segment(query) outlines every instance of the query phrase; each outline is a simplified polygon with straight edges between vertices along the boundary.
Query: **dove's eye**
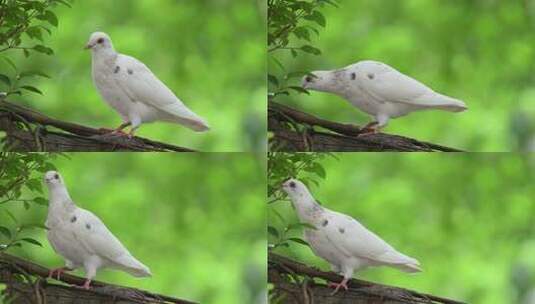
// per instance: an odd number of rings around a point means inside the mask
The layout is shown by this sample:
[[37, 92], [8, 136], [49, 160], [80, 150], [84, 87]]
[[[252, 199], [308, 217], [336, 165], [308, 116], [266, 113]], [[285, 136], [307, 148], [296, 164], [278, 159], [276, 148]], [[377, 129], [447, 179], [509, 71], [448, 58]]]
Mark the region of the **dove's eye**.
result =
[[312, 81], [312, 77], [310, 76], [306, 76], [305, 79], [306, 82], [311, 82]]
[[289, 185], [291, 188], [295, 188], [296, 186], [295, 182], [290, 182]]
[[102, 44], [104, 42], [104, 38], [99, 38], [97, 41], [97, 43]]
[[55, 174], [54, 177], [55, 179], [59, 179], [59, 175], [57, 174]]
[[351, 73], [351, 80], [355, 80], [356, 78], [356, 73]]

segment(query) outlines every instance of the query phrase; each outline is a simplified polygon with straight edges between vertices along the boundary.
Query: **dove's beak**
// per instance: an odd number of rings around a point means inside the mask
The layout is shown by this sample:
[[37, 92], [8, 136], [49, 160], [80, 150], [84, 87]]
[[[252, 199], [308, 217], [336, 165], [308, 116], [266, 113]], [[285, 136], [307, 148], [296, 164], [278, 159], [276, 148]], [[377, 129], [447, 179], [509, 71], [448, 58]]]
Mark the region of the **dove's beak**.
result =
[[89, 43], [83, 48], [87, 50], [87, 49], [91, 49], [94, 45]]

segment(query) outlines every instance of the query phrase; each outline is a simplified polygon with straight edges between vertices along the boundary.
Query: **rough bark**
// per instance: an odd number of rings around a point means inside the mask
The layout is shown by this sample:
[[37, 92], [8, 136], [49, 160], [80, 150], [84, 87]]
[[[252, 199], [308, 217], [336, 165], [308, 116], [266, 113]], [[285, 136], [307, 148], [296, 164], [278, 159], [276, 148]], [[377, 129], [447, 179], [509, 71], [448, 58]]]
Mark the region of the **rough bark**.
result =
[[58, 282], [47, 278], [49, 269], [17, 257], [0, 252], [0, 283], [5, 284], [6, 288], [2, 293], [15, 304], [92, 304], [111, 303], [115, 304], [148, 303], [169, 304], [173, 303], [192, 304], [195, 302], [178, 299], [169, 296], [161, 295], [142, 290], [94, 281], [90, 290], [84, 290], [78, 287], [70, 286], [75, 285], [79, 286], [83, 284], [84, 278], [79, 277], [67, 274], [62, 275], [61, 281], [70, 285], [60, 285], [54, 282]]
[[[268, 129], [274, 134], [270, 141], [270, 149], [276, 151], [292, 152], [305, 151], [332, 152], [358, 152], [362, 151], [379, 152], [386, 151], [413, 152], [462, 152], [460, 150], [401, 136], [382, 133], [372, 134], [363, 134], [358, 126], [333, 122], [326, 120], [272, 101], [270, 101], [268, 108]], [[328, 130], [327, 132], [313, 130], [315, 126]]]
[[106, 131], [59, 120], [47, 116], [27, 108], [0, 100], [0, 130], [5, 132], [4, 145], [5, 149], [10, 151], [27, 152], [47, 151], [54, 152], [126, 151], [189, 152], [193, 150], [139, 137], [128, 138], [127, 136], [113, 135]]
[[415, 304], [419, 303], [432, 304], [463, 304], [461, 302], [418, 292], [402, 288], [394, 287], [355, 279], [351, 279], [348, 283], [349, 291], [342, 290], [333, 295], [333, 290], [327, 287], [322, 281], [340, 282], [343, 278], [337, 274], [330, 272], [325, 272], [271, 252], [268, 255], [268, 279], [274, 286], [271, 297], [280, 298], [282, 303], [289, 304], [343, 304], [347, 303], [358, 304], [404, 304], [411, 303]]

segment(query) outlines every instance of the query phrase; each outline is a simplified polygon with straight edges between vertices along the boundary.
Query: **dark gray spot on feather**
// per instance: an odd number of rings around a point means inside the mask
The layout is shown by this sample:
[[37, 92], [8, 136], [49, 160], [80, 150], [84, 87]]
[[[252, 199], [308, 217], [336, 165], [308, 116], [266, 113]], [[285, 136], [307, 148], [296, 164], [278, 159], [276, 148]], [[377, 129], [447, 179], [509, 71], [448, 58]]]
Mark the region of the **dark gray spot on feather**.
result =
[[76, 222], [77, 218], [78, 217], [74, 216], [70, 219], [71, 223], [72, 223]]
[[328, 220], [324, 220], [322, 223], [323, 228], [324, 227], [328, 225]]
[[116, 74], [120, 71], [120, 67], [118, 66], [116, 66], [114, 70], [115, 75]]
[[345, 233], [345, 229], [344, 228], [340, 228], [338, 229], [341, 234]]
[[91, 229], [91, 225], [88, 223], [86, 223], [86, 227], [89, 231]]
[[128, 74], [132, 75], [133, 74], [133, 70], [131, 69], [129, 69], [127, 70]]
[[355, 80], [356, 78], [356, 73], [351, 73], [351, 80]]
[[371, 73], [366, 76], [370, 79], [374, 79], [375, 75]]

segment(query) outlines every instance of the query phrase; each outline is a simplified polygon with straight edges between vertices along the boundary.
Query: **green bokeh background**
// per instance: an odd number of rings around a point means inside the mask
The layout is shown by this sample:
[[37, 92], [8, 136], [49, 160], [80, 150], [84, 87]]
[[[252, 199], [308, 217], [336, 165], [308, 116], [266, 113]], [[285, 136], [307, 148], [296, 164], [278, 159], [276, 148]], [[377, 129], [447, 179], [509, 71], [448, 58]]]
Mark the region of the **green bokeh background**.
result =
[[[123, 243], [135, 257], [151, 268], [153, 278], [135, 278], [123, 272], [112, 270], [100, 270], [95, 279], [122, 285], [131, 286], [202, 303], [260, 303], [265, 297], [266, 279], [265, 224], [265, 163], [262, 157], [244, 153], [210, 154], [77, 153], [57, 158], [53, 162], [62, 174], [72, 198], [78, 206], [94, 212]], [[25, 244], [21, 250], [9, 250], [8, 252], [49, 267], [63, 266], [63, 260], [53, 250], [46, 239], [45, 231], [37, 230], [28, 235], [43, 243], [43, 248]], [[47, 207], [34, 205], [27, 211], [20, 205], [13, 203], [6, 205], [22, 223], [45, 223]], [[11, 221], [4, 212], [0, 212], [0, 222], [7, 224]], [[77, 274], [84, 275], [80, 269]]]
[[[427, 111], [392, 120], [384, 131], [451, 146], [471, 151], [490, 151], [535, 150], [535, 46], [535, 3], [531, 1], [494, 1], [482, 0], [448, 1], [410, 0], [399, 1], [383, 0], [341, 0], [338, 8], [327, 6], [321, 10], [327, 21], [326, 29], [320, 29], [319, 37], [313, 34], [312, 45], [322, 50], [322, 56], [303, 54], [294, 59], [288, 52], [278, 50], [275, 54], [289, 72], [321, 70], [340, 68], [361, 60], [370, 59], [384, 62], [428, 85], [436, 91], [464, 100], [470, 109], [466, 112], [454, 113], [439, 111]], [[311, 92], [311, 96], [295, 94], [289, 98], [281, 97], [280, 101], [330, 120], [361, 125], [369, 121], [369, 117], [341, 98], [327, 93]], [[280, 76], [281, 70], [270, 60], [269, 72]], [[301, 79], [293, 79], [291, 85], [300, 85]], [[294, 42], [297, 47], [304, 42]]]
[[[27, 59], [17, 51], [10, 51], [7, 55], [14, 60], [21, 70], [40, 70], [52, 76], [52, 79], [36, 80], [32, 83], [44, 92], [44, 96], [37, 96], [31, 93], [10, 98], [56, 118], [95, 127], [116, 128], [121, 122], [119, 115], [104, 102], [98, 94], [91, 80], [91, 57], [89, 52], [82, 49], [93, 31], [103, 31], [109, 33], [117, 51], [134, 57], [145, 63], [186, 105], [209, 122], [212, 130], [206, 133], [197, 133], [179, 125], [158, 122], [144, 125], [139, 129], [137, 135], [151, 138], [204, 151], [252, 151], [265, 150], [266, 111], [265, 50], [265, 3], [261, 1], [241, 1], [219, 0], [193, 1], [161, 0], [102, 0], [74, 1], [72, 8], [62, 7], [55, 9], [59, 19], [59, 26], [45, 42], [56, 51], [54, 56], [36, 54]], [[0, 73], [13, 72], [2, 60], [0, 64]]]
[[[535, 262], [532, 257], [535, 247], [535, 190], [533, 186], [535, 163], [534, 155], [518, 155], [494, 153], [484, 154], [376, 154], [363, 153], [359, 154], [336, 154], [337, 159], [327, 158], [321, 162], [327, 173], [326, 180], [320, 180], [320, 187], [312, 186], [311, 193], [327, 208], [351, 215], [380, 236], [400, 251], [418, 259], [424, 270], [421, 274], [410, 275], [388, 267], [370, 268], [354, 275], [355, 277], [473, 303], [497, 304], [508, 303], [527, 303], [528, 293], [535, 294]], [[308, 247], [291, 243], [290, 248], [276, 251], [329, 271], [329, 265], [314, 254]], [[278, 202], [271, 206], [281, 213], [288, 223], [298, 222], [294, 210], [288, 202]], [[268, 223], [281, 230], [283, 226], [273, 212], [268, 212]], [[298, 231], [295, 236], [302, 237], [302, 231]]]

